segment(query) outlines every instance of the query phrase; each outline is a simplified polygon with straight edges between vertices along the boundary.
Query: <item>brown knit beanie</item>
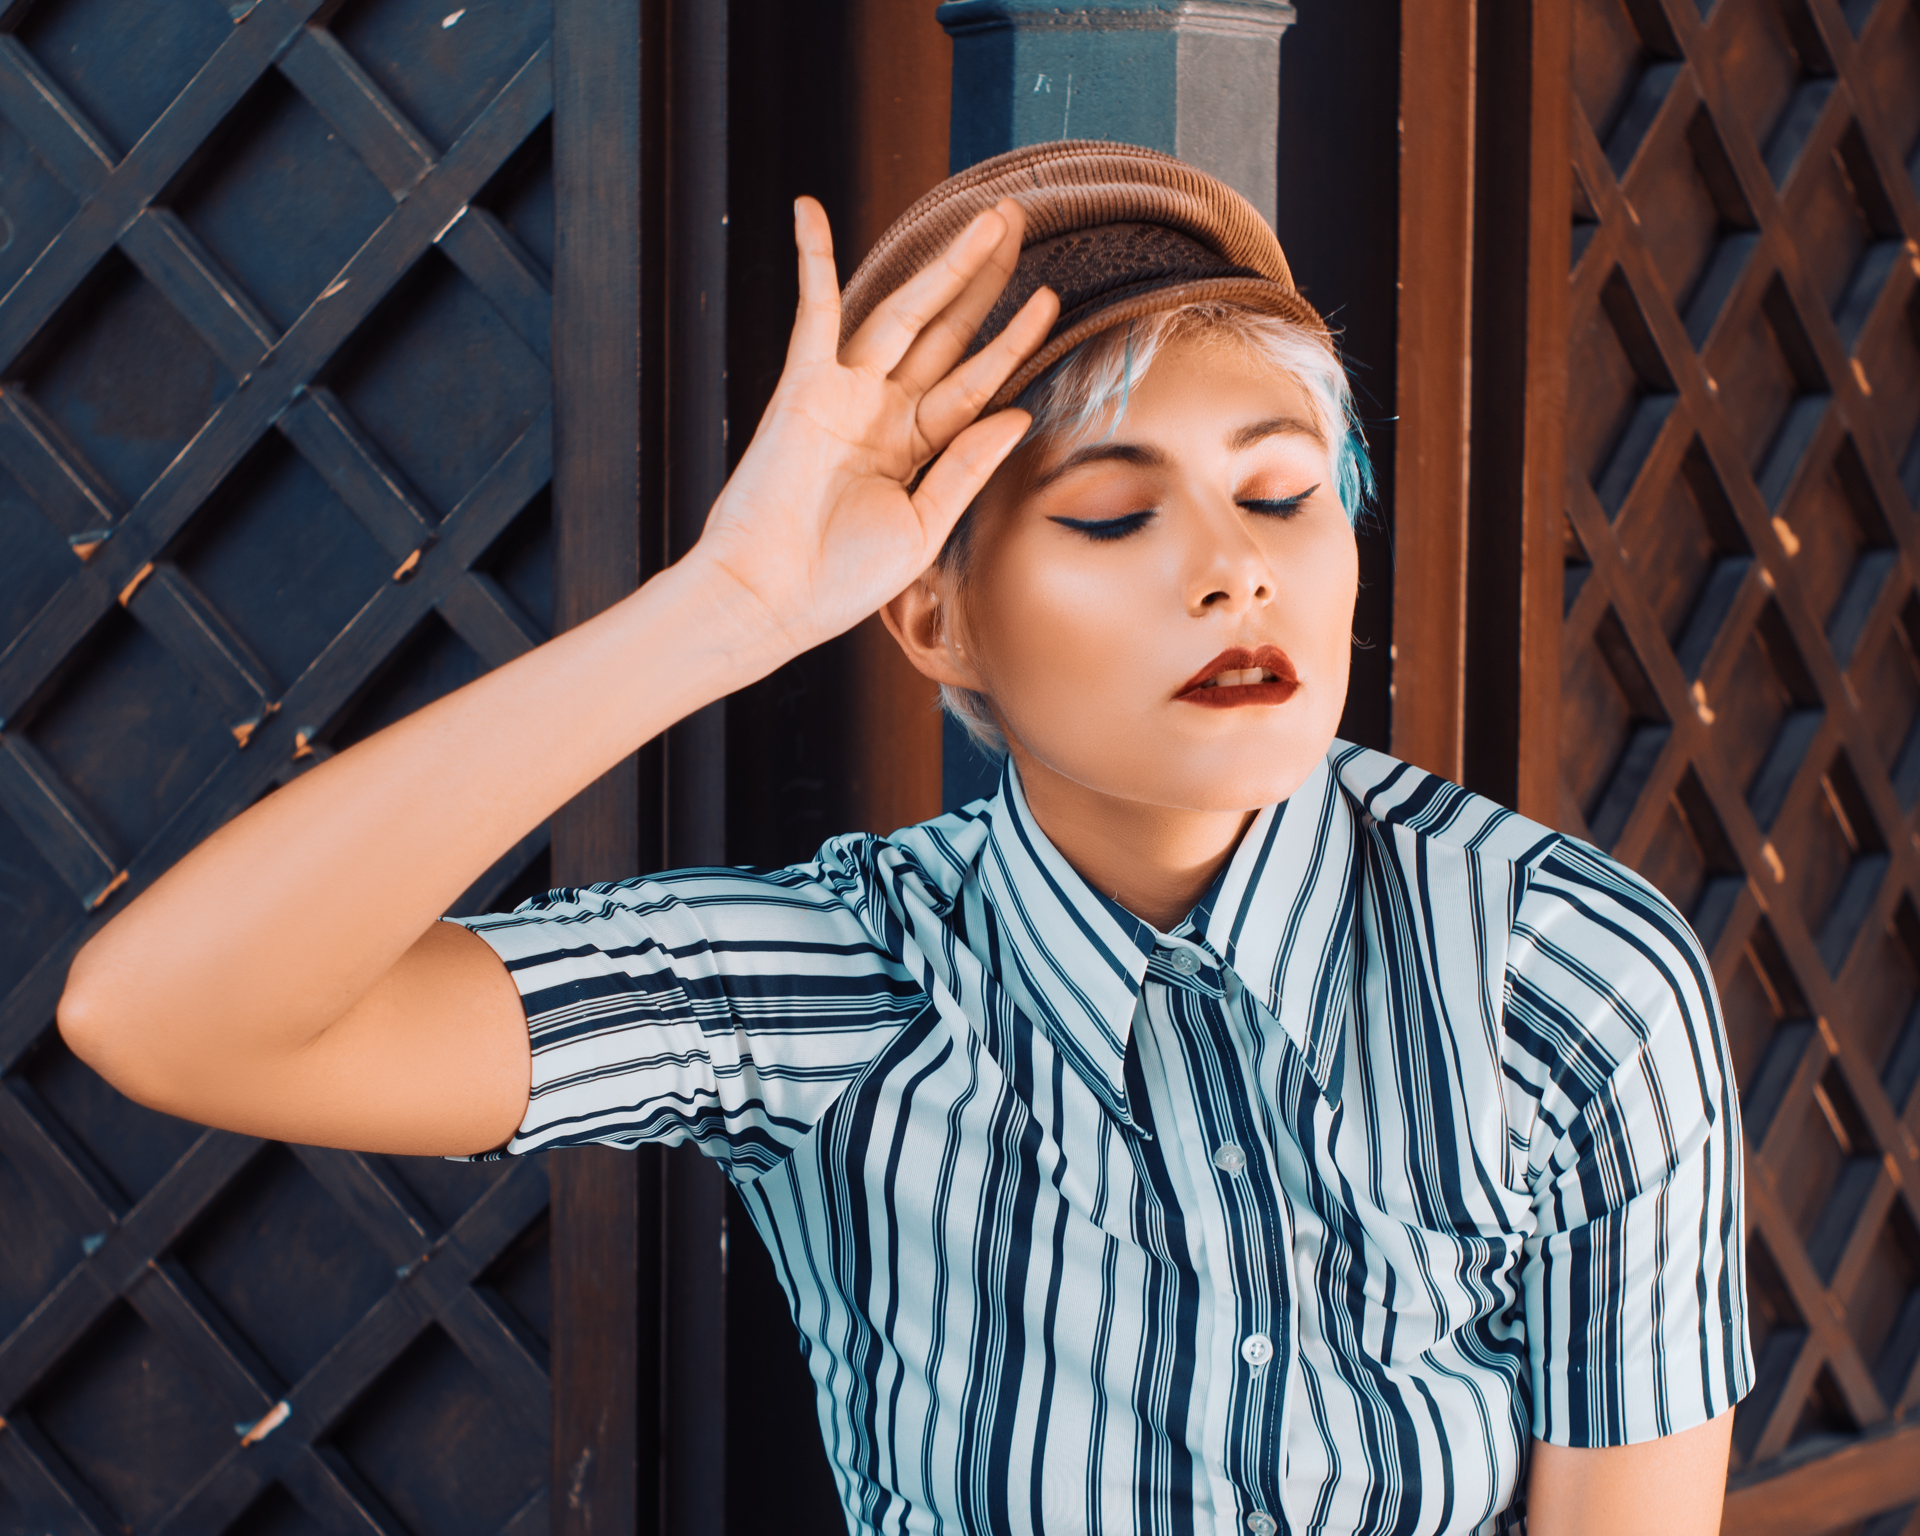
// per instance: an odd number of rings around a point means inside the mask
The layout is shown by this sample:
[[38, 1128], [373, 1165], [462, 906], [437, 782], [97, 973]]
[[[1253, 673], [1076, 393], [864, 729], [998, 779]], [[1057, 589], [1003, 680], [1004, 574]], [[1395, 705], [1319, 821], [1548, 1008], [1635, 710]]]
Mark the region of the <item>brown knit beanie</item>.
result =
[[1325, 333], [1324, 321], [1298, 293], [1276, 236], [1249, 202], [1223, 182], [1170, 155], [1108, 141], [1065, 140], [1015, 150], [986, 160], [940, 183], [898, 218], [861, 262], [842, 296], [842, 345], [884, 298], [929, 263], [979, 214], [1010, 197], [1027, 217], [1023, 248], [1014, 275], [972, 340], [969, 356], [988, 343], [1041, 285], [1054, 289], [1061, 313], [1043, 346], [1009, 378], [985, 408], [989, 413], [1011, 404], [1026, 387], [1080, 342], [1114, 325], [1196, 302], [1218, 302], [1291, 319]]

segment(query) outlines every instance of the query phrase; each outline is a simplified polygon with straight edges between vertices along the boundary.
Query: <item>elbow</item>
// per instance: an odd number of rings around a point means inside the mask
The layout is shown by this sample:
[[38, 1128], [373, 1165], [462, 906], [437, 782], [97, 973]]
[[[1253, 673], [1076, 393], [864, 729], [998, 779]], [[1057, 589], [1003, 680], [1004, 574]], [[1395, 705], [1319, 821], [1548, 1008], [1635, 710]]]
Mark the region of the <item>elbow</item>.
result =
[[61, 1038], [72, 1053], [123, 1094], [140, 1102], [146, 1101], [137, 1081], [139, 1075], [137, 1055], [130, 1047], [140, 1034], [127, 999], [117, 996], [89, 944], [76, 956], [56, 1007], [56, 1025]]

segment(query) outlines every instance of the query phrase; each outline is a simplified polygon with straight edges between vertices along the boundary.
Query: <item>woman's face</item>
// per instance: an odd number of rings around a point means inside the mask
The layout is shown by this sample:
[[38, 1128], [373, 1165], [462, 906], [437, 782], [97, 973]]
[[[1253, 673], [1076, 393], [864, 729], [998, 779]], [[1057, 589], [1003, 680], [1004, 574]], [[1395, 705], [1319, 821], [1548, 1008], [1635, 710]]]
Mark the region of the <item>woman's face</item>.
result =
[[1168, 342], [1136, 385], [1113, 435], [1073, 445], [1031, 444], [1003, 466], [979, 499], [971, 556], [946, 643], [954, 664], [991, 698], [1024, 773], [1047, 770], [1101, 794], [1150, 805], [1206, 811], [1246, 809], [1287, 798], [1324, 755], [1337, 727], [1347, 687], [1357, 572], [1356, 541], [1334, 486], [1328, 445], [1302, 388], [1231, 339], [1201, 335]]

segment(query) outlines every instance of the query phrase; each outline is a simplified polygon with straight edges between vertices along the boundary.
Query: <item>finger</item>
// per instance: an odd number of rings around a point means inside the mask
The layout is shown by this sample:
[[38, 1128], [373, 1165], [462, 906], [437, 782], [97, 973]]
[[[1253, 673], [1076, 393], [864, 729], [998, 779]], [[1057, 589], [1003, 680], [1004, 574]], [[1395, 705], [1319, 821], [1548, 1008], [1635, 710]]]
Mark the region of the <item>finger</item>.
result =
[[891, 375], [910, 395], [920, 395], [940, 381], [961, 358], [1011, 278], [1021, 254], [1025, 227], [1024, 211], [1012, 199], [1003, 199], [994, 209], [1007, 221], [1007, 232], [963, 291], [922, 331]]
[[937, 550], [945, 541], [959, 517], [1020, 442], [1032, 420], [1028, 412], [1010, 408], [978, 422], [956, 436], [943, 455], [932, 466], [911, 499], [931, 549]]
[[788, 363], [832, 361], [837, 353], [841, 316], [838, 277], [834, 259], [831, 228], [822, 204], [808, 195], [795, 201], [795, 234], [798, 258], [799, 304], [788, 352]]
[[973, 220], [941, 255], [879, 304], [842, 350], [839, 360], [848, 367], [866, 368], [885, 375], [892, 371], [922, 331], [967, 286], [1001, 243], [1006, 225], [997, 210], [987, 210]]
[[1058, 314], [1059, 301], [1050, 288], [1038, 290], [990, 344], [927, 391], [916, 410], [915, 427], [925, 440], [928, 451], [937, 452], [974, 419], [1010, 376], [1042, 345]]

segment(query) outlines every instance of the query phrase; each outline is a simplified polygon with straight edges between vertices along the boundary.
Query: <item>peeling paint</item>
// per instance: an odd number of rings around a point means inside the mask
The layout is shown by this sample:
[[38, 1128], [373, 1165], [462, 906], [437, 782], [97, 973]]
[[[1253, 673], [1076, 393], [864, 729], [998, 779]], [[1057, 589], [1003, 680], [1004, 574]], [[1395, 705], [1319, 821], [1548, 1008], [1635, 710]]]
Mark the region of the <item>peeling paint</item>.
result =
[[235, 1423], [235, 1430], [241, 1437], [241, 1447], [249, 1447], [259, 1443], [287, 1420], [290, 1415], [290, 1404], [284, 1399], [274, 1405], [264, 1417], [251, 1424]]
[[266, 704], [258, 714], [232, 727], [231, 731], [239, 749], [245, 749], [249, 744], [254, 734], [261, 724], [279, 710], [278, 701]]
[[466, 13], [466, 8], [461, 8], [444, 17], [441, 23], [442, 30], [448, 30], [457, 24]]
[[154, 570], [154, 563], [150, 561], [138, 569], [118, 594], [118, 601], [121, 607], [127, 608], [138, 590], [152, 574]]
[[69, 537], [69, 544], [75, 555], [83, 561], [89, 560], [99, 547], [112, 537], [114, 531], [111, 527], [77, 533]]

